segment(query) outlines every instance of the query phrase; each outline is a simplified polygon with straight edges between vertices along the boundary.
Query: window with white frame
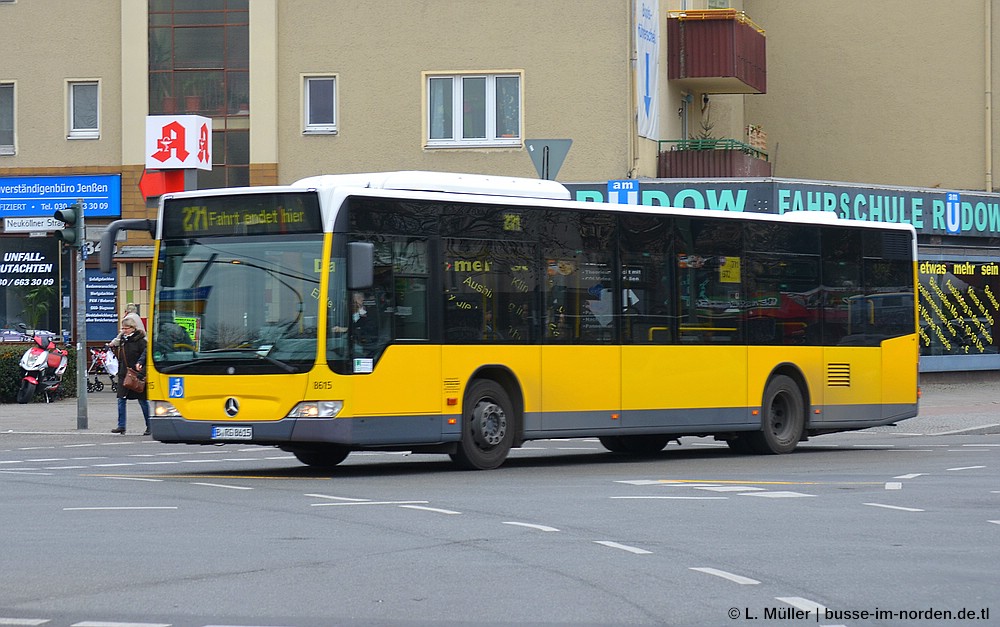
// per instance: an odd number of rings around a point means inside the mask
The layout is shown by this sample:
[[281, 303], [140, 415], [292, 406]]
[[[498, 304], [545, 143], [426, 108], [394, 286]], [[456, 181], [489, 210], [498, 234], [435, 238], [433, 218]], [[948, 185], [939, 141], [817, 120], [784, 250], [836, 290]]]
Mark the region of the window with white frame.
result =
[[428, 145], [449, 147], [468, 146], [521, 145], [521, 76], [517, 74], [463, 74], [459, 75], [431, 75], [427, 77]]
[[336, 109], [336, 76], [306, 76], [304, 80], [304, 133], [337, 134]]
[[91, 139], [99, 138], [100, 131], [99, 124], [99, 85], [97, 81], [69, 82], [69, 115], [70, 119], [69, 138]]
[[0, 83], [0, 155], [11, 155], [15, 154], [14, 145], [14, 83]]

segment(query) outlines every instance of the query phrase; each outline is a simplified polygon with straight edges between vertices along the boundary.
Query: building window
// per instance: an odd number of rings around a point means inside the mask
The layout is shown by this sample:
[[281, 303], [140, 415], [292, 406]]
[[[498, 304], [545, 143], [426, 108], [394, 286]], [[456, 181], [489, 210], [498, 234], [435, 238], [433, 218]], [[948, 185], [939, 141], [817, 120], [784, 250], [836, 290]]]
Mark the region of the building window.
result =
[[15, 155], [14, 146], [14, 87], [13, 83], [0, 83], [0, 155]]
[[92, 139], [99, 138], [99, 85], [97, 81], [69, 82], [69, 101], [70, 125], [68, 137], [72, 139]]
[[322, 133], [337, 134], [336, 115], [336, 78], [328, 76], [312, 76], [304, 78], [304, 133]]
[[249, 140], [251, 122], [249, 91], [249, 0], [149, 0], [149, 76], [148, 109], [150, 115], [200, 115], [212, 118], [213, 170], [198, 172], [198, 188], [229, 187], [250, 185]]
[[427, 77], [427, 134], [429, 147], [443, 147], [516, 146], [521, 144], [521, 76], [508, 74], [472, 74], [450, 76], [432, 75]]

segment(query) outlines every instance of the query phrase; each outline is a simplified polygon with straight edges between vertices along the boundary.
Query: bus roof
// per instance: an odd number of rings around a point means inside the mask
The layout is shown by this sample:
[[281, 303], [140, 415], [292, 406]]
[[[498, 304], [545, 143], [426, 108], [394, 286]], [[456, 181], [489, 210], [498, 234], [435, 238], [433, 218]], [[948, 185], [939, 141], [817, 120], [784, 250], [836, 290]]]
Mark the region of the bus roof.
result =
[[331, 188], [343, 186], [388, 190], [429, 191], [510, 197], [570, 200], [571, 195], [567, 188], [555, 181], [505, 176], [423, 171], [397, 171], [391, 172], [326, 175], [319, 175], [298, 180], [292, 185], [296, 187], [317, 188]]

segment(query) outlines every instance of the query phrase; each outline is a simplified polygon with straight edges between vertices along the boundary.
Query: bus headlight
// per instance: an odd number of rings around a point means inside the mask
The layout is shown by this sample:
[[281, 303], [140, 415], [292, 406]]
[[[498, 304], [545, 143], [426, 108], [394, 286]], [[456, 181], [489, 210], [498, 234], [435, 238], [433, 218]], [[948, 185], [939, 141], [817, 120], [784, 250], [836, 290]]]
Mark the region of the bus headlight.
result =
[[164, 417], [181, 417], [180, 413], [172, 403], [161, 401], [149, 401], [152, 416], [157, 418]]
[[339, 414], [343, 407], [343, 401], [307, 401], [297, 404], [289, 413], [287, 417], [296, 418], [335, 418]]

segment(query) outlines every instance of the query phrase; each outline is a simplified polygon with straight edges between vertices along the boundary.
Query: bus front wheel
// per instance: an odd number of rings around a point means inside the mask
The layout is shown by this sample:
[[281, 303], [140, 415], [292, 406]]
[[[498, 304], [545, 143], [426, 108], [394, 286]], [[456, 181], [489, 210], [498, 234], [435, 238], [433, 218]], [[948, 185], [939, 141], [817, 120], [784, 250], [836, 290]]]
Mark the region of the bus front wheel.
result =
[[503, 387], [494, 381], [485, 379], [474, 382], [467, 392], [463, 408], [462, 425], [462, 435], [456, 452], [450, 455], [453, 461], [463, 468], [468, 469], [485, 470], [497, 468], [504, 462], [513, 444], [515, 423], [512, 403]]
[[305, 448], [296, 448], [291, 450], [295, 457], [301, 462], [311, 467], [324, 468], [332, 467], [337, 465], [346, 459], [350, 451], [345, 447], [334, 445]]
[[784, 375], [777, 375], [770, 380], [765, 389], [762, 401], [762, 430], [745, 434], [748, 443], [755, 452], [762, 454], [783, 454], [792, 452], [802, 437], [805, 426], [805, 404], [801, 390], [794, 380]]

